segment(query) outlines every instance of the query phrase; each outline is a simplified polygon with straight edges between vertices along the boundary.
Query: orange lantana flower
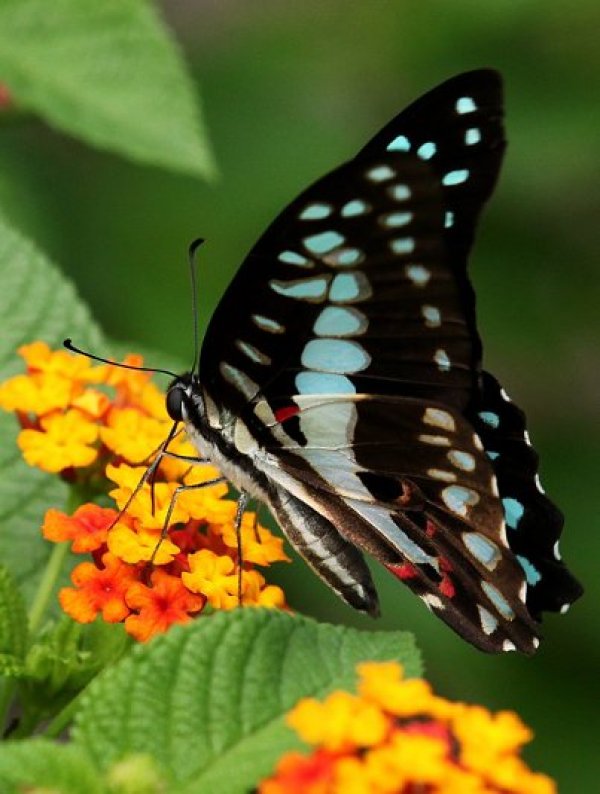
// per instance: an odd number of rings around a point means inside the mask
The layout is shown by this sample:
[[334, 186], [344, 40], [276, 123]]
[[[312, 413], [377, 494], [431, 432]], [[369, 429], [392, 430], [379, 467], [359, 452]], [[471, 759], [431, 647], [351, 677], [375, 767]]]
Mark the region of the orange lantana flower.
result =
[[92, 552], [102, 547], [106, 542], [109, 529], [117, 519], [118, 513], [110, 508], [103, 508], [93, 504], [87, 503], [76, 509], [73, 515], [69, 516], [61, 511], [51, 508], [46, 513], [42, 527], [43, 534], [46, 539], [55, 542], [72, 541], [72, 550], [76, 553]]
[[121, 622], [129, 615], [130, 611], [125, 598], [129, 588], [137, 578], [137, 571], [108, 552], [102, 558], [102, 568], [98, 567], [92, 563], [82, 563], [73, 570], [71, 579], [76, 588], [63, 588], [59, 594], [59, 600], [64, 611], [80, 623], [91, 623], [100, 612], [105, 621], [111, 623]]
[[[238, 505], [227, 497], [229, 486], [214, 466], [193, 460], [197, 453], [181, 428], [170, 437], [173, 424], [165, 409], [165, 396], [151, 380], [150, 372], [124, 369], [110, 365], [92, 366], [88, 360], [38, 342], [19, 348], [28, 371], [0, 385], [0, 407], [15, 412], [22, 428], [18, 442], [28, 463], [58, 474], [80, 492], [106, 503], [107, 491], [119, 510], [87, 502], [69, 515], [53, 508], [47, 512], [42, 529], [45, 538], [53, 542], [71, 542], [74, 553], [92, 554], [93, 561], [78, 565], [72, 572], [73, 587], [64, 588], [59, 595], [63, 609], [77, 621], [89, 622], [99, 615], [109, 622], [123, 621], [128, 632], [141, 641], [177, 622], [185, 622], [209, 605], [215, 609], [231, 609], [239, 605], [241, 581], [241, 604], [286, 608], [284, 591], [268, 582], [254, 566], [267, 566], [277, 561], [287, 561], [281, 541], [257, 523], [254, 512], [244, 516], [241, 531], [243, 558], [238, 560], [238, 539], [233, 523]], [[140, 356], [128, 356], [124, 363], [140, 367], [143, 362]], [[168, 456], [159, 451], [169, 437]]]
[[166, 631], [172, 624], [189, 622], [192, 614], [200, 611], [204, 606], [206, 599], [189, 591], [184, 586], [180, 578], [168, 574], [161, 570], [155, 570], [151, 576], [152, 588], [138, 582], [134, 583], [127, 592], [127, 605], [138, 613], [125, 618], [125, 627], [129, 634], [140, 641], [146, 641], [158, 633]]
[[420, 679], [404, 680], [401, 666], [396, 663], [373, 663], [357, 666], [361, 678], [358, 696], [335, 691], [322, 702], [310, 698], [301, 700], [288, 716], [288, 722], [306, 742], [316, 747], [308, 757], [291, 752], [282, 757], [274, 775], [259, 786], [259, 794], [298, 794], [303, 791], [319, 794], [390, 794], [394, 792], [425, 791], [429, 794], [555, 794], [556, 788], [552, 780], [544, 775], [531, 772], [516, 753], [532, 735], [515, 714], [504, 712], [494, 715], [481, 707], [449, 702], [433, 694], [429, 686]]

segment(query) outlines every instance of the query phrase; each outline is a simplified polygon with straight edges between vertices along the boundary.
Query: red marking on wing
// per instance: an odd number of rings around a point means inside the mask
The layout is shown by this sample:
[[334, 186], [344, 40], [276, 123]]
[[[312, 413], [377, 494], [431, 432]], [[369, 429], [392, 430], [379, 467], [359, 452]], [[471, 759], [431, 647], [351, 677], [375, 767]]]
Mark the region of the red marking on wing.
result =
[[274, 413], [276, 419], [279, 423], [283, 423], [283, 422], [299, 413], [300, 409], [296, 405], [292, 406], [287, 406], [277, 409]]
[[437, 526], [432, 522], [429, 520], [427, 520], [426, 525], [426, 534], [428, 537], [432, 537], [436, 534], [437, 530]]
[[447, 558], [443, 556], [439, 556], [438, 560], [440, 569], [444, 573], [448, 573], [454, 571], [453, 566], [451, 562]]
[[448, 598], [452, 598], [456, 595], [456, 590], [454, 585], [451, 579], [446, 574], [442, 579], [439, 585], [439, 590], [442, 594]]
[[405, 562], [398, 565], [386, 565], [389, 571], [400, 579], [403, 580], [414, 578], [418, 576], [418, 571], [412, 563]]

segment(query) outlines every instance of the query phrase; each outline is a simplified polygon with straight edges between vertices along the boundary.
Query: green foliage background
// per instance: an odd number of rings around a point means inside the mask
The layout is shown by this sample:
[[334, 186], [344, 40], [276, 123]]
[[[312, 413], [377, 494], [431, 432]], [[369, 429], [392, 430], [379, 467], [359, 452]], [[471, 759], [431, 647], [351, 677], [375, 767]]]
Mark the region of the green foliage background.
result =
[[[129, 160], [53, 131], [34, 117], [8, 114], [0, 119], [0, 210], [68, 272], [109, 337], [156, 350], [151, 363], [190, 359], [193, 347], [185, 247], [194, 236], [208, 239], [201, 253], [200, 318], [202, 327], [247, 249], [278, 210], [308, 183], [356, 152], [363, 142], [414, 97], [460, 70], [486, 65], [500, 69], [505, 77], [509, 147], [500, 185], [484, 217], [472, 262], [486, 362], [528, 414], [533, 438], [542, 459], [542, 482], [567, 515], [562, 552], [588, 589], [585, 597], [566, 618], [548, 618], [545, 642], [535, 659], [486, 657], [454, 636], [388, 575], [378, 575], [384, 615], [377, 627], [411, 629], [418, 637], [431, 681], [447, 696], [482, 702], [490, 708], [515, 708], [538, 734], [528, 758], [533, 765], [554, 775], [566, 793], [594, 791], [597, 781], [593, 696], [600, 660], [597, 614], [600, 531], [596, 495], [600, 442], [598, 416], [600, 271], [592, 253], [598, 250], [598, 128], [595, 122], [600, 68], [597, 35], [600, 7], [592, 0], [569, 3], [446, 0], [381, 2], [230, 0], [172, 1], [161, 8], [184, 52], [199, 89], [220, 177], [206, 182], [197, 175], [214, 173], [208, 150], [193, 164], [193, 142], [172, 130], [172, 144], [182, 157], [153, 155], [153, 108], [140, 105], [139, 116], [149, 133], [143, 147], [127, 150], [128, 132], [103, 119], [96, 145], [124, 151]], [[367, 628], [374, 624], [351, 613], [299, 562], [283, 581], [293, 607], [319, 618]], [[142, 71], [151, 96], [164, 90], [150, 54]], [[108, 106], [113, 94], [126, 97], [126, 86], [116, 76], [101, 87]], [[16, 305], [2, 323], [9, 328], [21, 310]], [[125, 39], [115, 44], [130, 54], [133, 44]], [[128, 0], [122, 8], [148, 5]], [[12, 2], [0, 0], [0, 15]]]

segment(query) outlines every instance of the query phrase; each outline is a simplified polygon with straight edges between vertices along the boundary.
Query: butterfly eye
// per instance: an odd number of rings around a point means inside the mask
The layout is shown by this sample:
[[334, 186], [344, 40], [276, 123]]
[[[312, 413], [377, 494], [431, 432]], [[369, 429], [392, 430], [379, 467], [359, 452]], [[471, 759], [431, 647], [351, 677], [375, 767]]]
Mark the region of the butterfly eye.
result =
[[169, 415], [173, 420], [178, 422], [183, 420], [182, 408], [184, 397], [184, 390], [181, 385], [174, 385], [168, 390], [166, 398], [166, 408]]

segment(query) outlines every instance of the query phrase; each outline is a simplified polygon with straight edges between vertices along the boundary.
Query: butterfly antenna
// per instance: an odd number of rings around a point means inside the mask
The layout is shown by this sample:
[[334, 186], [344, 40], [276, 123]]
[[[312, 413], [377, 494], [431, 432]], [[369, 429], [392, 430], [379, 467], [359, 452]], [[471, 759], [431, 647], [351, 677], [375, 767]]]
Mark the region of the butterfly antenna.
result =
[[193, 322], [194, 344], [194, 358], [191, 369], [192, 374], [196, 372], [199, 365], [199, 335], [198, 312], [197, 281], [197, 252], [199, 248], [205, 241], [203, 238], [198, 238], [191, 243], [188, 250], [188, 256], [190, 272], [192, 295], [192, 308]]
[[64, 347], [74, 353], [88, 357], [89, 359], [108, 364], [112, 366], [138, 371], [144, 371], [169, 375], [174, 378], [178, 378], [177, 374], [167, 370], [154, 367], [137, 366], [113, 361], [109, 359], [98, 356], [82, 349], [74, 345], [71, 339], [67, 338], [63, 342]]

